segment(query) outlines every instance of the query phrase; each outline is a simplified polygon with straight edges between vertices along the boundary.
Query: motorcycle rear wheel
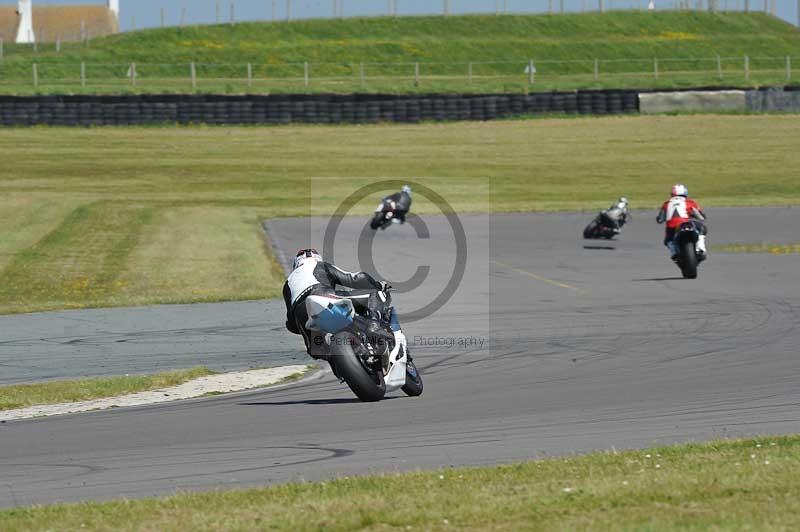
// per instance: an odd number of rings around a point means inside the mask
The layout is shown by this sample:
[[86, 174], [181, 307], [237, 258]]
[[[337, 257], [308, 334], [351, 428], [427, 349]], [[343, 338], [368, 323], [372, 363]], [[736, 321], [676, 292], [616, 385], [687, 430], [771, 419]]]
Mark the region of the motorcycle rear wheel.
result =
[[331, 348], [338, 376], [344, 380], [353, 392], [363, 402], [373, 402], [381, 400], [385, 395], [386, 387], [382, 370], [375, 370], [367, 367], [362, 358], [357, 355], [354, 349], [361, 345], [358, 337], [348, 332], [339, 332], [331, 344]]
[[681, 252], [680, 264], [681, 270], [684, 278], [689, 279], [697, 279], [697, 270], [698, 262], [694, 243], [690, 241], [691, 242], [686, 242], [681, 245], [680, 254]]

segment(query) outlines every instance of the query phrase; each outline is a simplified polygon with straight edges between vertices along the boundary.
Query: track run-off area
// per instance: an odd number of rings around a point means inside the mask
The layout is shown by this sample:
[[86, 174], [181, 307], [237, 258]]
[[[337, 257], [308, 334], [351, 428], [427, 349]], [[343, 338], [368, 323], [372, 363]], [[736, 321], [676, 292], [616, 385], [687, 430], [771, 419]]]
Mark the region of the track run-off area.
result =
[[[294, 385], [180, 402], [0, 424], [0, 507], [168, 494], [178, 490], [204, 490], [453, 465], [484, 465], [613, 448], [620, 449], [724, 437], [800, 432], [800, 389], [797, 345], [800, 341], [800, 263], [796, 255], [714, 253], [714, 244], [741, 242], [794, 242], [800, 221], [799, 208], [709, 209], [710, 259], [702, 264], [698, 280], [683, 280], [667, 256], [654, 212], [636, 212], [618, 241], [583, 241], [579, 235], [594, 213], [461, 215], [466, 248], [460, 250], [452, 227], [443, 217], [431, 216], [378, 233], [370, 249], [357, 250], [366, 219], [343, 218], [331, 249], [339, 266], [354, 270], [370, 256], [376, 271], [396, 285], [395, 302], [425, 384], [425, 393], [417, 399], [394, 394], [380, 403], [362, 404], [327, 371]], [[127, 372], [146, 372], [200, 364], [231, 370], [305, 360], [300, 340], [283, 330], [283, 302], [270, 302], [82, 311], [0, 317], [3, 383]], [[275, 219], [265, 224], [271, 241], [284, 257], [309, 244], [321, 248], [328, 219]], [[465, 266], [450, 298], [432, 313], [421, 311], [448, 286], [459, 265]]]

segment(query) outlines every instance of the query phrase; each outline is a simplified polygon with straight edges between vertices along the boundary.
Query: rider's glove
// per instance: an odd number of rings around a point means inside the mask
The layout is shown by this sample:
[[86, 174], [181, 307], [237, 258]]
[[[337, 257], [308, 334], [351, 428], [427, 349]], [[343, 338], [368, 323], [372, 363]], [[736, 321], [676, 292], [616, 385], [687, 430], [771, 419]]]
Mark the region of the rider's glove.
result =
[[379, 290], [382, 291], [388, 291], [392, 289], [392, 286], [386, 281], [380, 281], [379, 284]]

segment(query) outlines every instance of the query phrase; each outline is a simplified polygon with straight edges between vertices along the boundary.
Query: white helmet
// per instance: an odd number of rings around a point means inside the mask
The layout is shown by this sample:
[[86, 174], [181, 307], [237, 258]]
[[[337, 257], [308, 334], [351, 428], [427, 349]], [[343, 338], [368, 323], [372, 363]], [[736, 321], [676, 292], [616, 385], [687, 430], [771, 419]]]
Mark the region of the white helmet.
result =
[[303, 249], [299, 250], [293, 262], [293, 270], [298, 268], [306, 262], [310, 260], [317, 262], [323, 261], [321, 255], [314, 249]]
[[410, 186], [406, 185], [404, 185], [401, 190], [409, 195], [411, 195], [411, 190]]
[[623, 197], [625, 196], [619, 198], [618, 203], [626, 205], [629, 203], [627, 197]]
[[677, 184], [672, 187], [671, 192], [671, 196], [674, 197], [679, 196], [688, 197], [688, 189], [685, 185], [681, 184]]

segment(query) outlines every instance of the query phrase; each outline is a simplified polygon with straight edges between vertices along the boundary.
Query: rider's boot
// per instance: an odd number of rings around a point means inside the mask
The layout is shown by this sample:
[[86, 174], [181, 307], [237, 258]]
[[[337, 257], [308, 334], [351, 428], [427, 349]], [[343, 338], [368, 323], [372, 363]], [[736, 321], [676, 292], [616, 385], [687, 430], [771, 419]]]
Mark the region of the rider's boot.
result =
[[704, 261], [707, 257], [706, 240], [706, 235], [700, 235], [696, 246], [696, 250], [699, 261]]
[[678, 260], [679, 254], [677, 243], [673, 241], [669, 241], [667, 245], [668, 249], [669, 249], [670, 255], [671, 260], [676, 261]]

